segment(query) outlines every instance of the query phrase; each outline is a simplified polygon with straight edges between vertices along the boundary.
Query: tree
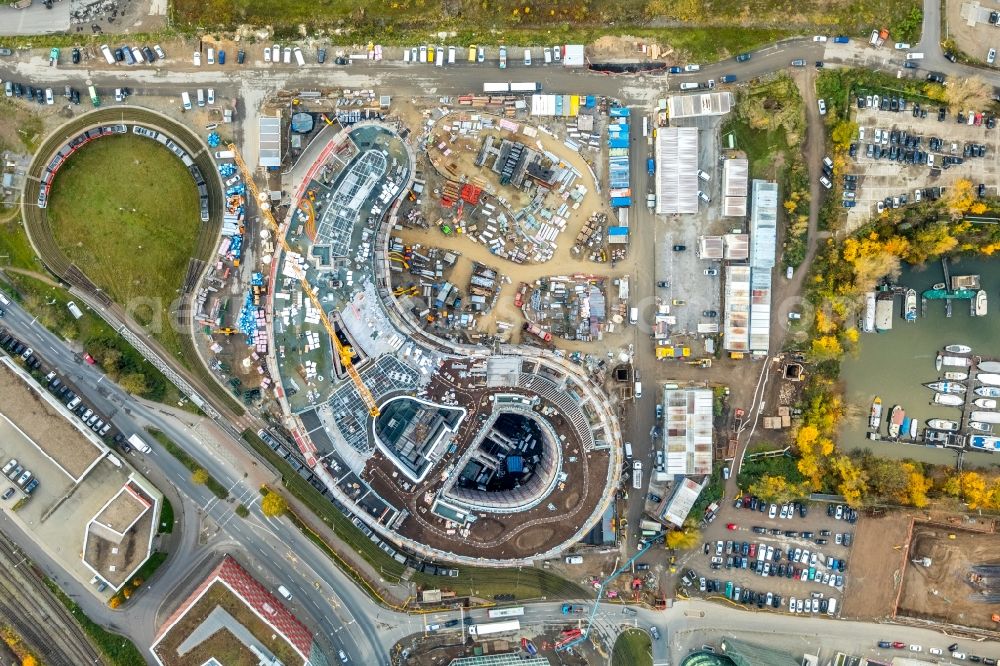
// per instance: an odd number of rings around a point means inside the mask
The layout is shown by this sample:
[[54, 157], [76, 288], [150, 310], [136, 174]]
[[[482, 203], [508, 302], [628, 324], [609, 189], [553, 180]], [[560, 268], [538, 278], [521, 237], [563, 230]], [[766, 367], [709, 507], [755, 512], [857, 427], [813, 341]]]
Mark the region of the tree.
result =
[[142, 396], [147, 392], [148, 388], [145, 375], [141, 373], [130, 373], [120, 377], [118, 380], [119, 386], [130, 394]]
[[844, 120], [839, 122], [833, 129], [831, 133], [831, 138], [834, 144], [835, 149], [842, 151], [847, 151], [854, 138], [858, 133], [858, 125], [848, 120]]
[[769, 502], [784, 503], [806, 494], [806, 489], [789, 482], [783, 477], [765, 474], [756, 482], [749, 485], [749, 492]]
[[948, 82], [945, 91], [946, 100], [950, 107], [956, 111], [962, 109], [979, 109], [989, 107], [992, 102], [992, 86], [978, 76], [951, 78]]
[[869, 491], [867, 480], [867, 474], [850, 458], [844, 455], [837, 455], [830, 460], [832, 469], [839, 479], [837, 490], [842, 495], [849, 506], [856, 508], [861, 506]]
[[270, 491], [263, 499], [261, 503], [261, 509], [264, 515], [268, 517], [277, 517], [283, 515], [287, 509], [287, 504], [284, 498], [278, 492]]
[[870, 490], [876, 497], [886, 500], [895, 500], [900, 499], [906, 495], [909, 483], [909, 471], [896, 461], [879, 457], [871, 456], [862, 461], [864, 469], [868, 476]]
[[193, 482], [199, 485], [205, 485], [209, 479], [209, 475], [207, 471], [201, 468], [196, 468], [192, 473], [192, 482]]
[[679, 550], [685, 550], [693, 548], [699, 541], [700, 534], [696, 530], [690, 529], [683, 529], [669, 531], [666, 537], [666, 544], [668, 548]]
[[34, 656], [29, 654], [23, 657], [21, 661], [21, 666], [37, 666], [38, 663]]
[[918, 508], [922, 508], [928, 504], [927, 492], [932, 488], [933, 482], [925, 476], [922, 470], [916, 465], [912, 463], [904, 463], [902, 466], [907, 475], [907, 486], [902, 498], [905, 503]]
[[113, 609], [117, 608], [121, 605], [122, 601], [121, 597], [115, 594], [108, 602], [109, 607]]
[[949, 212], [953, 219], [957, 219], [968, 212], [975, 200], [975, 194], [972, 182], [967, 179], [960, 179], [954, 183], [949, 189], [946, 201]]

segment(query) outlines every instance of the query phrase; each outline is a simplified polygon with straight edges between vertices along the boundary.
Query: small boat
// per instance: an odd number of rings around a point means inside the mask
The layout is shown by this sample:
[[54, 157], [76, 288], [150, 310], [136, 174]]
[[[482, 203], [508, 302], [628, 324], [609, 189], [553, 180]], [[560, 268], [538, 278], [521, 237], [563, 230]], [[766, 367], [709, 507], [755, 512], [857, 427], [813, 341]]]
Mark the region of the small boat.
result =
[[987, 301], [987, 292], [984, 290], [979, 290], [976, 294], [974, 301], [975, 310], [974, 311], [976, 316], [986, 316], [988, 308]]
[[1000, 386], [1000, 374], [994, 373], [980, 373], [976, 376], [976, 380], [981, 383], [996, 386]]
[[880, 426], [882, 414], [882, 402], [880, 397], [876, 396], [873, 401], [870, 414], [869, 425], [870, 429], [877, 431]]
[[994, 398], [1000, 398], [1000, 387], [985, 386], [974, 389], [974, 393], [979, 396], [983, 397]]
[[965, 385], [959, 383], [943, 381], [945, 382], [934, 382], [925, 384], [926, 387], [940, 393], [957, 394], [964, 394], [967, 390]]
[[973, 411], [969, 417], [971, 421], [977, 421], [992, 424], [1000, 424], [1000, 412], [988, 411]]
[[938, 372], [940, 372], [943, 364], [943, 355], [939, 352], [936, 357], [935, 363], [935, 367]]
[[908, 432], [909, 438], [914, 440], [917, 438], [919, 422], [919, 419], [913, 418], [910, 422]]
[[970, 447], [991, 452], [996, 452], [1000, 451], [1000, 437], [980, 435], [973, 435], [970, 440]]
[[942, 282], [943, 283], [936, 283], [932, 286], [932, 290], [946, 290], [946, 284]]
[[908, 416], [904, 418], [902, 423], [900, 427], [900, 437], [904, 437], [908, 436], [910, 427], [911, 420], [912, 419]]
[[977, 365], [978, 370], [981, 372], [996, 373], [1000, 373], [1000, 362], [996, 361], [980, 361]]
[[958, 422], [950, 420], [938, 418], [934, 418], [927, 421], [927, 425], [930, 429], [952, 432], [957, 432], [960, 426]]
[[940, 358], [942, 359], [942, 364], [946, 366], [965, 367], [969, 367], [971, 364], [971, 358], [964, 356], [960, 356], [944, 355]]
[[892, 408], [888, 428], [888, 434], [890, 438], [895, 438], [899, 436], [900, 428], [905, 417], [905, 411], [901, 406], [897, 405]]
[[992, 433], [994, 427], [990, 424], [979, 421], [970, 421], [968, 425], [970, 429], [975, 431], [987, 433]]
[[917, 315], [917, 297], [915, 289], [908, 289], [905, 294], [903, 315], [906, 322], [911, 323], [916, 321]]
[[992, 410], [997, 408], [997, 400], [989, 398], [978, 398], [973, 401], [974, 405], [982, 409]]
[[949, 440], [949, 433], [938, 431], [927, 429], [924, 433], [924, 442], [946, 444]]
[[971, 352], [971, 347], [965, 345], [957, 344], [945, 346], [945, 351], [954, 354], [967, 354]]
[[963, 405], [965, 401], [964, 397], [958, 395], [950, 394], [934, 393], [934, 403], [941, 405], [958, 407]]
[[944, 373], [944, 379], [952, 381], [963, 381], [968, 379], [968, 372], [949, 371]]

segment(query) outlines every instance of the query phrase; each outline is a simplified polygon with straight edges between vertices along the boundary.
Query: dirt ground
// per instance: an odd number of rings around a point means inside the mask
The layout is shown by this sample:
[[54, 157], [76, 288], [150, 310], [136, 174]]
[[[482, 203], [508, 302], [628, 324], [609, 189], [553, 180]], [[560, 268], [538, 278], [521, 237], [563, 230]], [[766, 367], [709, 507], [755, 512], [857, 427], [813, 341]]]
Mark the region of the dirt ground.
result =
[[18, 427], [71, 475], [78, 479], [94, 461], [103, 454], [80, 434], [62, 415], [57, 414], [52, 407], [45, 403], [5, 366], [0, 365], [0, 393], [3, 397], [2, 413]]
[[849, 567], [847, 571], [841, 616], [847, 619], [877, 619], [891, 616], [898, 592], [903, 570], [903, 558], [910, 521], [910, 515], [898, 512], [891, 512], [881, 517], [871, 518], [864, 516], [856, 525]]
[[[998, 605], [974, 598], [984, 589], [970, 580], [974, 566], [992, 565], [1000, 568], [1000, 535], [993, 533], [986, 534], [957, 526], [937, 523], [918, 522], [914, 524], [907, 565], [903, 577], [903, 588], [897, 611], [899, 615], [925, 619], [957, 625], [995, 630], [997, 626], [990, 614], [997, 612]], [[992, 577], [993, 594], [1000, 594], [1000, 584], [997, 577]], [[930, 567], [914, 563], [923, 558], [931, 558]]]
[[[996, 27], [988, 22], [990, 12], [999, 9], [995, 4], [978, 0], [947, 0], [946, 7], [945, 38], [954, 40], [958, 49], [975, 61], [985, 65], [988, 49], [1000, 46], [1000, 33]], [[974, 24], [970, 26], [970, 18]]]

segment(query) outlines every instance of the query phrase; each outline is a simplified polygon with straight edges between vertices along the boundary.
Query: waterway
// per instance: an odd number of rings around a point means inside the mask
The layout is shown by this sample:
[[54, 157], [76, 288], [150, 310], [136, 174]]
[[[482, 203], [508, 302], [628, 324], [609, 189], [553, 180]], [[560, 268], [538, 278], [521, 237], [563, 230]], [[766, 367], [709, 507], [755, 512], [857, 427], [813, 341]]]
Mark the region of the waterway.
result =
[[[893, 405], [900, 404], [908, 416], [919, 418], [921, 432], [928, 419], [937, 417], [960, 421], [961, 411], [957, 408], [932, 404], [933, 392], [922, 384], [938, 380], [946, 369], [961, 370], [961, 368], [943, 368], [940, 375], [935, 369], [936, 353], [948, 344], [964, 344], [972, 347], [973, 353], [987, 359], [1000, 359], [1000, 261], [975, 258], [966, 258], [950, 262], [951, 275], [980, 274], [989, 299], [987, 317], [970, 317], [969, 300], [954, 300], [952, 317], [946, 318], [944, 301], [927, 301], [927, 317], [918, 316], [917, 322], [908, 324], [901, 317], [902, 298], [896, 299], [892, 330], [882, 333], [862, 334], [858, 354], [846, 358], [842, 364], [842, 378], [845, 384], [847, 411], [839, 437], [840, 448], [847, 450], [868, 448], [878, 455], [951, 465], [956, 461], [957, 450], [883, 441], [871, 441], [866, 438], [867, 422], [873, 398], [877, 395], [882, 398], [883, 416], [881, 431], [885, 437], [886, 420]], [[920, 292], [944, 280], [940, 261], [917, 267], [904, 267], [899, 282]], [[1000, 457], [993, 454], [965, 450], [964, 466], [1000, 464]]]

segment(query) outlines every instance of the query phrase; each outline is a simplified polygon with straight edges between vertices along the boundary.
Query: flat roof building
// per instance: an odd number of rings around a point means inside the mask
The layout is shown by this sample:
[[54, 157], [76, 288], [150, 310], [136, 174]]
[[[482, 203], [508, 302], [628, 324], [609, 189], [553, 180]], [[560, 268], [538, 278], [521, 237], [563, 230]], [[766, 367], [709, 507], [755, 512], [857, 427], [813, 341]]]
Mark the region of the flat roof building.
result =
[[710, 474], [712, 470], [713, 444], [713, 394], [710, 389], [696, 388], [664, 388], [663, 399], [665, 424], [663, 441], [666, 459], [666, 472], [673, 476]]
[[685, 478], [680, 482], [675, 484], [674, 493], [665, 505], [659, 517], [663, 521], [681, 528], [707, 482], [707, 478], [700, 484], [689, 478]]
[[120, 589], [146, 561], [152, 552], [152, 543], [157, 530], [159, 509], [155, 491], [145, 489], [140, 478], [132, 477], [114, 496], [110, 498], [88, 524], [85, 531], [83, 549], [83, 563], [116, 590]]
[[724, 115], [732, 109], [732, 94], [727, 91], [670, 96], [667, 101], [670, 119], [705, 116]]
[[769, 352], [772, 279], [772, 272], [775, 264], [776, 248], [778, 196], [778, 187], [775, 182], [755, 179], [752, 184], [752, 200], [750, 246], [751, 286], [749, 349], [753, 354], [765, 355]]
[[266, 168], [275, 168], [280, 167], [281, 161], [281, 117], [275, 117], [261, 116], [259, 120], [259, 155], [258, 166]]
[[731, 265], [726, 267], [726, 282], [724, 304], [723, 329], [723, 349], [735, 352], [746, 352], [749, 348], [750, 302], [750, 267], [741, 265]]
[[694, 127], [662, 127], [657, 130], [656, 147], [656, 164], [655, 185], [658, 214], [694, 214], [698, 212], [698, 129]]
[[723, 216], [744, 218], [747, 213], [748, 175], [748, 160], [743, 157], [724, 160], [723, 171], [723, 194], [724, 198], [723, 209]]

